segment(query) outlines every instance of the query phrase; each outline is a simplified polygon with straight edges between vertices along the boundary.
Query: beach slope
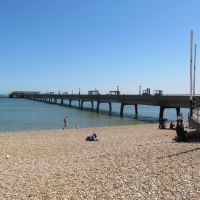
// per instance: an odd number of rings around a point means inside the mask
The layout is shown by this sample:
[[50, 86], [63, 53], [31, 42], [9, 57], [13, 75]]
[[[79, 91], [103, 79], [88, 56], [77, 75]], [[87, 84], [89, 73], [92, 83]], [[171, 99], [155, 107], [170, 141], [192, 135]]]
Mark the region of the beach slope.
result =
[[[191, 139], [186, 143], [178, 143], [171, 140], [177, 133], [173, 130], [158, 130], [158, 124], [144, 124], [142, 125], [111, 127], [70, 129], [65, 130], [33, 131], [0, 134], [0, 199], [92, 199], [196, 199], [200, 198], [200, 135], [196, 132], [197, 137]], [[85, 141], [85, 137], [95, 132], [100, 141]], [[188, 129], [187, 132], [195, 132], [195, 130]]]

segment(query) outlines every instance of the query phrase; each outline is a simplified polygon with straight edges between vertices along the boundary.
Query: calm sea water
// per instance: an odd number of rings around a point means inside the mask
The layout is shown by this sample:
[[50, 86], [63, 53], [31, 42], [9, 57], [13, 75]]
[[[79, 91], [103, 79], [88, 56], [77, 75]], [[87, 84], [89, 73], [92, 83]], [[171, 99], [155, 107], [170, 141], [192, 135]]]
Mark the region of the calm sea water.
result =
[[[116, 103], [112, 103], [112, 112], [109, 116], [109, 108], [108, 104], [104, 103], [100, 104], [100, 112], [99, 114], [95, 112], [96, 107], [96, 103], [94, 101], [94, 110], [91, 109], [91, 103], [87, 102], [83, 102], [84, 109], [78, 109], [78, 101], [72, 101], [72, 107], [58, 105], [56, 104], [50, 104], [42, 102], [18, 98], [0, 98], [0, 133], [7, 132], [13, 132], [35, 130], [40, 130], [61, 129], [63, 126], [63, 119], [66, 115], [69, 120], [69, 128], [75, 128], [76, 124], [79, 124], [79, 127], [83, 128], [90, 127], [120, 126], [121, 125], [132, 125], [144, 123], [158, 123], [159, 107], [155, 106], [148, 106], [138, 105], [138, 110], [139, 114], [135, 116], [135, 110], [134, 106], [128, 105], [124, 107], [124, 118], [120, 117], [120, 104]], [[164, 117], [168, 119], [168, 122], [172, 122], [176, 121], [176, 109], [165, 109], [164, 113]], [[189, 109], [180, 108], [182, 112], [184, 117], [184, 121], [187, 121], [187, 116]], [[68, 100], [63, 103], [68, 104]]]

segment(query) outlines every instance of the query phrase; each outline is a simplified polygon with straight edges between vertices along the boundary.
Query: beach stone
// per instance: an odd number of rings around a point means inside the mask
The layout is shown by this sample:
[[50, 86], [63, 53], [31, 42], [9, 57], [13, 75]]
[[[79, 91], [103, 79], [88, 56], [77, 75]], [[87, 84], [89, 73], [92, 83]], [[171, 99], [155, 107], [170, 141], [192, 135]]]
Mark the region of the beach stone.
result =
[[[157, 124], [144, 124], [142, 125], [135, 125], [114, 127], [86, 128], [73, 129], [69, 129], [65, 133], [61, 130], [46, 130], [8, 133], [0, 134], [1, 154], [5, 156], [0, 157], [0, 199], [92, 199], [199, 199], [200, 193], [200, 134], [195, 132], [197, 137], [185, 143], [176, 143], [171, 140], [176, 135], [176, 131], [172, 130], [167, 130], [160, 131]], [[98, 135], [99, 142], [89, 142], [85, 141], [85, 136], [94, 132]], [[187, 129], [188, 132], [195, 131]]]

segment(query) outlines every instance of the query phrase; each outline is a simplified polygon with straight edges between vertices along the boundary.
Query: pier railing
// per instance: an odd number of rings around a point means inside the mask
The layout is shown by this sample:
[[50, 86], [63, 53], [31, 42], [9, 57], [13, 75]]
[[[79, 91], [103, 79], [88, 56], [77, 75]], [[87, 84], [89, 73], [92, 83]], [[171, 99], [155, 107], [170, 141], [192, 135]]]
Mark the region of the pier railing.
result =
[[192, 115], [198, 122], [200, 119], [200, 100], [194, 100], [193, 103], [192, 109], [193, 107], [192, 112], [193, 115]]
[[194, 127], [196, 130], [200, 132], [200, 97], [195, 96], [195, 97], [192, 102], [192, 111], [191, 115], [192, 114], [191, 116], [189, 112], [188, 114], [188, 119], [190, 126]]

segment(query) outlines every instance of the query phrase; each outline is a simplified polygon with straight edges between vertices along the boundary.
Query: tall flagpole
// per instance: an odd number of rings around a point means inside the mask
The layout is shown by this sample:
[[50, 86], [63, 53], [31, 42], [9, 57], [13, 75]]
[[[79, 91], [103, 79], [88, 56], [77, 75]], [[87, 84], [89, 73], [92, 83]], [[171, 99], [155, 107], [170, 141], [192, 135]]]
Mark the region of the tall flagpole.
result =
[[192, 52], [193, 38], [193, 32], [191, 29], [190, 34], [190, 117], [192, 117]]

